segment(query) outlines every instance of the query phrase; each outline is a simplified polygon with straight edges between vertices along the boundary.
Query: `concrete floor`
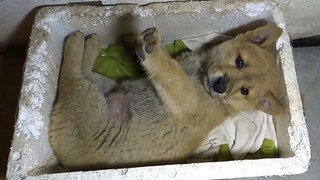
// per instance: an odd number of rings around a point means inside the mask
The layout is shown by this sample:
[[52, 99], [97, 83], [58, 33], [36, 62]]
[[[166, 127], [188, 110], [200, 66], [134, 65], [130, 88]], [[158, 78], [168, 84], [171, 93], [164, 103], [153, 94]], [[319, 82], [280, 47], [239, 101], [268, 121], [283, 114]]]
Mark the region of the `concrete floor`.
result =
[[0, 52], [0, 100], [1, 98], [0, 105], [0, 180], [4, 179], [5, 175], [7, 158], [9, 152], [13, 129], [15, 119], [15, 115], [18, 98], [20, 89], [22, 73], [22, 68], [24, 63], [25, 55], [25, 50], [17, 48], [15, 52]]
[[[320, 143], [318, 139], [320, 136], [319, 125], [320, 127], [320, 121], [318, 118], [320, 114], [319, 108], [320, 96], [318, 92], [320, 92], [320, 84], [318, 80], [320, 77], [320, 47], [314, 47], [310, 48], [294, 48], [294, 56], [296, 63], [296, 67], [298, 75], [298, 80], [300, 85], [300, 89], [303, 99], [304, 107], [306, 115], [311, 145], [312, 156], [310, 168], [308, 172], [301, 175], [283, 177], [261, 178], [256, 179], [283, 179], [298, 180], [302, 179], [315, 180], [320, 180], [320, 173], [319, 169], [320, 165]], [[17, 48], [12, 52], [0, 52], [0, 132], [0, 180], [5, 178], [7, 156], [9, 151], [11, 138], [13, 131], [13, 127], [15, 119], [15, 112], [20, 89], [22, 70], [25, 57], [25, 50]]]

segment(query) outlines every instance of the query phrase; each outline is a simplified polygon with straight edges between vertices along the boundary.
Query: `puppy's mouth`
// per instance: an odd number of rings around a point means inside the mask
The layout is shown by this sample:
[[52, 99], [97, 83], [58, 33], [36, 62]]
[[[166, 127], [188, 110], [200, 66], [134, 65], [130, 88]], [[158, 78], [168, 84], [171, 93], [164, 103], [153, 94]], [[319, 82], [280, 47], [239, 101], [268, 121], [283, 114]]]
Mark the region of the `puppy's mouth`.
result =
[[208, 77], [210, 76], [204, 76], [203, 78], [203, 82], [202, 82], [205, 89], [208, 93], [210, 96], [215, 97], [224, 97], [226, 95], [227, 89], [227, 83], [224, 77], [220, 76]]

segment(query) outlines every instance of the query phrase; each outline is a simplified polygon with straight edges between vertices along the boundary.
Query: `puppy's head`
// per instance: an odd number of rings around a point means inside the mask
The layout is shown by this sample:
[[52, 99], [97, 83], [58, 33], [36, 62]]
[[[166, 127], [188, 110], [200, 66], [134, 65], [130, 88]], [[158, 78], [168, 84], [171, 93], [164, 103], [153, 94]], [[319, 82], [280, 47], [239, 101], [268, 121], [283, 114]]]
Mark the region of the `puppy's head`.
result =
[[233, 39], [225, 42], [221, 44], [209, 51], [205, 65], [206, 72], [203, 77], [203, 83], [205, 88], [212, 97], [221, 97], [225, 103], [235, 111], [250, 110], [257, 109], [272, 115], [278, 114], [283, 111], [281, 106], [271, 91], [271, 89], [274, 85], [276, 76], [275, 75], [276, 70], [274, 65], [275, 61], [273, 53], [273, 48], [283, 30], [273, 25], [268, 25], [259, 28], [253, 31], [249, 31], [244, 34], [240, 34]]

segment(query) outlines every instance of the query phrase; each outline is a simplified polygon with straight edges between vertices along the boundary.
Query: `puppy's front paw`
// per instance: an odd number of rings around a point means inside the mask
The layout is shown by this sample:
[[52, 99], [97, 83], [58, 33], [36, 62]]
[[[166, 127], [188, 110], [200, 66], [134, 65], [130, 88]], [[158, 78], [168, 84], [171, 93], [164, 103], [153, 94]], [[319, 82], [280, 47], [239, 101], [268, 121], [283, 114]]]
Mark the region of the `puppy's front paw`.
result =
[[141, 61], [144, 61], [149, 56], [155, 52], [158, 47], [159, 49], [160, 41], [160, 37], [156, 29], [157, 28], [148, 28], [143, 32], [141, 33], [138, 44], [136, 49], [136, 53], [138, 57]]

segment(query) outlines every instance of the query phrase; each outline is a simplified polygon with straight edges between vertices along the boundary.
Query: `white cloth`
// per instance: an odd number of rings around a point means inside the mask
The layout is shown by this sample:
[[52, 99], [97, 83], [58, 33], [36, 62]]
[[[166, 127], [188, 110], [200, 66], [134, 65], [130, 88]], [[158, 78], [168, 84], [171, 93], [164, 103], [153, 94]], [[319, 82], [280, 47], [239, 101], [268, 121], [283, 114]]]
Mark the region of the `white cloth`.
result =
[[211, 42], [211, 43], [224, 41], [227, 40], [231, 39], [232, 37], [217, 33], [209, 33], [209, 34], [197, 36], [189, 38], [186, 38], [182, 39], [183, 43], [192, 51], [197, 51], [201, 49], [205, 44]]
[[229, 144], [230, 153], [235, 160], [243, 159], [243, 158], [248, 152], [253, 153], [257, 152], [260, 148], [262, 144], [264, 139], [271, 139], [277, 146], [277, 140], [273, 121], [273, 117], [260, 111], [244, 111], [239, 114], [231, 118], [232, 117], [227, 118], [223, 124], [216, 128], [212, 130], [199, 148], [195, 152], [192, 157], [203, 159], [209, 158], [211, 159], [217, 154], [219, 150], [219, 146], [225, 144]]

